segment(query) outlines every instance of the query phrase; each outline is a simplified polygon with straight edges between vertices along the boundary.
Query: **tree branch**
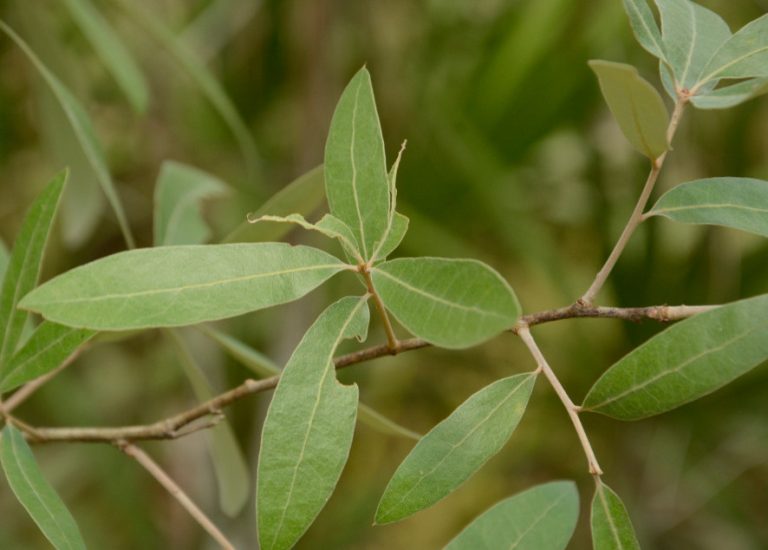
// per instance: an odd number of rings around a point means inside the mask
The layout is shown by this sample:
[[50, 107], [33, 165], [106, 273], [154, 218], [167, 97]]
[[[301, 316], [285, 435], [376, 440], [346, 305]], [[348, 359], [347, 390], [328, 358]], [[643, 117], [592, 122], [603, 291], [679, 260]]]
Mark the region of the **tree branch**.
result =
[[[221, 410], [232, 403], [250, 395], [275, 388], [279, 380], [279, 375], [259, 380], [248, 379], [238, 386], [183, 412], [151, 424], [117, 427], [35, 427], [20, 423], [18, 427], [24, 431], [30, 443], [45, 443], [66, 441], [112, 443], [123, 441], [174, 439], [211, 426], [221, 419]], [[634, 308], [588, 307], [574, 305], [564, 308], [544, 311], [523, 316], [516, 326], [510, 330], [518, 333], [530, 326], [572, 318], [615, 318], [633, 321], [648, 319], [665, 322], [683, 319], [719, 306], [655, 306]], [[398, 341], [398, 349], [392, 349], [389, 343], [375, 346], [340, 356], [334, 360], [336, 368], [340, 369], [374, 359], [432, 346], [427, 341], [417, 338]], [[192, 425], [203, 418], [208, 418], [207, 422]]]

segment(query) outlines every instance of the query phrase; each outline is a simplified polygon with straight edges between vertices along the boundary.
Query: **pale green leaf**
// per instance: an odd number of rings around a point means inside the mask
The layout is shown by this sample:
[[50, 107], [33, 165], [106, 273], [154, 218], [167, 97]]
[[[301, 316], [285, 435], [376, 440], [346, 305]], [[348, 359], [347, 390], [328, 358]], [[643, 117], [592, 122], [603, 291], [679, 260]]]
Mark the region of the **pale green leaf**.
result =
[[16, 497], [52, 545], [59, 550], [73, 550], [86, 548], [79, 529], [73, 517], [63, 502], [43, 476], [23, 435], [16, 428], [7, 424], [2, 433], [2, 440], [0, 444], [0, 460], [11, 489]]
[[[227, 334], [202, 324], [199, 329], [219, 344], [225, 351], [242, 364], [250, 369], [260, 377], [269, 377], [280, 373], [280, 368], [269, 358], [258, 351], [237, 339]], [[383, 434], [418, 440], [421, 435], [399, 424], [361, 402], [358, 407], [358, 420], [362, 423]]]
[[568, 481], [558, 481], [539, 485], [503, 500], [490, 508], [472, 522], [447, 545], [445, 550], [496, 550], [502, 548], [510, 550], [561, 550], [565, 549], [573, 533], [579, 514], [579, 499], [575, 483]]
[[690, 99], [693, 105], [700, 109], [723, 109], [732, 107], [738, 105], [768, 92], [768, 78], [756, 78], [712, 90], [698, 93]]
[[43, 256], [58, 204], [68, 176], [67, 171], [62, 171], [47, 185], [34, 202], [27, 213], [14, 244], [0, 291], [0, 368], [4, 367], [7, 362], [15, 352], [28, 316], [26, 312], [17, 309], [18, 302], [37, 284], [40, 273]]
[[536, 379], [536, 374], [521, 374], [499, 380], [475, 393], [420, 440], [398, 468], [387, 486], [378, 506], [375, 521], [380, 524], [398, 521], [434, 504], [457, 488], [481, 467], [504, 446], [517, 426], [525, 410]]
[[124, 238], [130, 249], [134, 246], [134, 241], [125, 212], [119, 198], [104, 155], [86, 111], [75, 97], [42, 62], [23, 40], [8, 26], [0, 20], [0, 29], [13, 39], [32, 62], [54, 94], [63, 109], [72, 128], [115, 214]]
[[0, 369], [0, 392], [5, 392], [47, 373], [55, 369], [95, 334], [93, 331], [69, 327], [45, 321], [35, 329], [30, 337], [24, 344]]
[[[296, 213], [307, 216], [317, 210], [324, 201], [325, 197], [323, 165], [321, 165], [303, 174], [275, 194], [256, 211], [250, 216], [257, 218], [264, 215], [278, 215], [285, 216]], [[257, 225], [251, 224], [246, 220], [224, 239], [225, 243], [276, 241], [280, 239], [290, 230], [289, 226], [274, 224], [265, 224]]]
[[[232, 517], [238, 514], [247, 502], [250, 491], [250, 480], [249, 469], [231, 426], [225, 419], [206, 431], [208, 449], [214, 468], [218, 484], [220, 507], [225, 514]], [[174, 345], [185, 373], [189, 380], [198, 401], [205, 402], [215, 397], [216, 393], [211, 386], [206, 376], [192, 355], [182, 335], [175, 330], [169, 330], [167, 334]]]
[[616, 493], [602, 482], [599, 482], [591, 505], [591, 527], [594, 550], [641, 550], [625, 506]]
[[386, 307], [403, 326], [415, 335], [441, 347], [460, 348], [478, 344], [513, 326], [520, 314], [520, 306], [514, 293], [505, 280], [495, 271], [483, 263], [473, 260], [432, 258], [397, 259], [380, 264], [371, 270], [374, 285]]
[[679, 322], [638, 347], [616, 363], [598, 379], [584, 400], [584, 409], [624, 420], [636, 420], [664, 412], [706, 395], [714, 391], [768, 359], [768, 294], [730, 304]]
[[299, 226], [307, 230], [318, 232], [329, 238], [337, 240], [342, 246], [347, 254], [356, 259], [360, 263], [365, 263], [360, 254], [356, 239], [349, 227], [337, 218], [329, 214], [324, 215], [322, 219], [315, 224], [308, 222], [302, 215], [293, 213], [287, 216], [264, 215], [257, 218], [250, 216], [248, 220], [251, 223], [268, 222], [294, 224]]
[[663, 216], [678, 222], [697, 224], [722, 225], [768, 237], [768, 181], [749, 178], [723, 177], [691, 181], [674, 187], [660, 198], [647, 215]]
[[343, 338], [362, 338], [367, 332], [369, 314], [365, 298], [346, 297], [325, 310], [304, 336], [285, 367], [269, 408], [263, 429], [257, 479], [257, 510], [260, 547], [265, 550], [287, 549], [293, 546], [312, 523], [330, 497], [348, 457], [354, 431], [358, 397], [357, 385], [343, 386], [336, 379], [332, 356]]
[[98, 11], [89, 0], [64, 0], [64, 4], [72, 17], [103, 62], [131, 104], [135, 111], [142, 112], [146, 110], [149, 94], [148, 87], [143, 75], [136, 62], [107, 20]]
[[258, 171], [260, 162], [255, 142], [247, 125], [238, 112], [235, 106], [220, 83], [206, 66], [179, 37], [178, 37], [158, 18], [155, 10], [147, 9], [133, 0], [119, 0], [118, 4], [135, 20], [138, 26], [169, 52], [178, 65], [186, 72], [227, 125], [235, 138], [245, 160], [250, 179], [254, 179]]
[[384, 237], [388, 223], [390, 206], [389, 187], [383, 140], [370, 77], [367, 69], [363, 68], [352, 79], [344, 91], [336, 107], [331, 123], [325, 149], [325, 181], [326, 193], [331, 213], [349, 226], [359, 243], [364, 259], [371, 260], [377, 242]]
[[663, 39], [665, 47], [666, 58], [672, 68], [679, 89], [690, 89], [698, 83], [705, 66], [717, 49], [731, 37], [730, 29], [719, 15], [689, 0], [655, 0], [661, 14]]
[[749, 23], [737, 32], [716, 51], [704, 68], [699, 79], [699, 85], [714, 79], [732, 78], [736, 79], [758, 77], [768, 77], [768, 13]]
[[122, 252], [76, 268], [59, 276], [39, 287], [25, 297], [21, 304], [24, 308], [40, 313], [48, 319], [65, 325], [100, 330], [125, 330], [154, 327], [187, 325], [234, 316], [298, 299], [347, 266], [336, 258], [320, 250], [304, 246], [291, 246], [280, 243], [195, 245], [160, 247]]
[[409, 225], [409, 218], [402, 214], [395, 212], [389, 229], [383, 242], [379, 248], [374, 260], [375, 261], [386, 259], [401, 243], [407, 232]]
[[201, 244], [210, 237], [210, 230], [200, 213], [200, 201], [206, 198], [226, 193], [228, 188], [223, 182], [211, 175], [196, 168], [173, 161], [165, 161], [162, 165], [155, 189], [154, 204], [154, 246], [192, 244]]
[[639, 75], [636, 68], [630, 65], [598, 60], [593, 60], [588, 63], [598, 77], [601, 90], [614, 117], [628, 141], [640, 152], [652, 160], [656, 159], [668, 149], [668, 145], [666, 133], [669, 122], [669, 115], [661, 97], [654, 87]]
[[659, 59], [665, 59], [664, 47], [661, 34], [659, 28], [649, 7], [646, 0], [623, 0], [626, 13], [636, 38], [642, 47]]
[[4, 242], [0, 238], [0, 287], [1, 289], [7, 267], [10, 259], [10, 256], [7, 248]]

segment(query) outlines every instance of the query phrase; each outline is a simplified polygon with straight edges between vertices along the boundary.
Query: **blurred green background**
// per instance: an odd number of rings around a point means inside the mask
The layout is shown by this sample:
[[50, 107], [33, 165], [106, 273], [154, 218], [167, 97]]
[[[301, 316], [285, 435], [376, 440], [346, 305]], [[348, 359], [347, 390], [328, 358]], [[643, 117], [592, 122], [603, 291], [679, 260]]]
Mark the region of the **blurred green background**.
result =
[[[93, 2], [137, 61], [148, 84], [147, 109], [134, 110], [62, 2], [2, 2], [0, 13], [84, 104], [96, 128], [140, 246], [152, 245], [152, 192], [162, 161], [172, 159], [200, 168], [230, 184], [231, 192], [204, 205], [216, 239], [223, 237], [275, 192], [322, 161], [325, 136], [337, 97], [352, 74], [365, 62], [372, 74], [390, 162], [404, 139], [409, 140], [399, 176], [399, 201], [412, 226], [398, 254], [476, 257], [492, 264], [512, 283], [527, 313], [570, 303], [585, 290], [623, 226], [645, 177], [647, 162], [630, 148], [609, 116], [586, 60], [600, 58], [633, 63], [658, 86], [655, 62], [633, 40], [620, 0], [445, 0], [405, 1], [114, 0]], [[663, 416], [628, 425], [596, 416], [584, 417], [608, 482], [624, 499], [645, 549], [768, 549], [768, 372], [762, 366], [715, 394]], [[506, 448], [464, 486], [436, 506], [396, 525], [371, 527], [378, 496], [412, 443], [359, 426], [349, 462], [335, 494], [299, 548], [437, 548], [494, 501], [552, 478], [576, 479], [582, 494], [582, 516], [571, 548], [589, 548], [588, 507], [593, 488], [579, 444], [561, 404], [541, 379], [521, 425]], [[0, 44], [0, 236], [9, 246], [33, 197], [60, 167], [71, 166], [72, 175], [45, 263], [44, 278], [124, 248], [117, 224], [59, 107], [27, 58], [3, 35]], [[634, 305], [718, 303], [767, 292], [768, 248], [762, 239], [724, 229], [678, 225], [656, 218], [639, 229], [601, 296], [602, 304]], [[42, 467], [70, 507], [91, 547], [117, 549], [213, 548], [213, 543], [159, 485], [127, 457], [107, 445], [59, 444], [35, 448]], [[172, 348], [157, 332], [146, 332], [124, 341], [96, 345], [19, 410], [20, 417], [37, 425], [119, 425], [150, 422], [193, 405], [195, 399]], [[465, 352], [424, 350], [352, 367], [340, 376], [361, 386], [361, 399], [413, 430], [425, 432], [473, 392], [500, 377], [535, 367], [519, 341], [507, 335]], [[729, 111], [688, 111], [660, 182], [661, 190], [693, 178], [723, 175], [768, 178], [768, 99], [758, 99]], [[577, 403], [606, 366], [664, 327], [604, 320], [570, 320], [534, 329], [542, 348]], [[256, 547], [253, 500], [233, 519], [219, 512], [215, 480], [203, 435], [145, 445], [240, 548]], [[356, 287], [351, 277], [327, 285], [300, 302], [217, 324], [283, 364], [307, 327], [329, 301]], [[0, 492], [0, 548], [45, 548], [47, 544], [1, 481]], [[190, 344], [216, 389], [225, 389], [252, 375], [199, 333], [189, 331]], [[226, 411], [254, 471], [259, 430], [270, 395], [262, 393]], [[246, 130], [239, 143], [179, 55], [180, 50], [212, 75], [228, 94]], [[719, 12], [734, 29], [768, 11], [768, 0], [709, 0], [700, 3]], [[174, 39], [170, 48], [158, 40], [157, 25]], [[290, 242], [322, 242], [293, 231]], [[384, 341], [377, 324], [368, 343]]]

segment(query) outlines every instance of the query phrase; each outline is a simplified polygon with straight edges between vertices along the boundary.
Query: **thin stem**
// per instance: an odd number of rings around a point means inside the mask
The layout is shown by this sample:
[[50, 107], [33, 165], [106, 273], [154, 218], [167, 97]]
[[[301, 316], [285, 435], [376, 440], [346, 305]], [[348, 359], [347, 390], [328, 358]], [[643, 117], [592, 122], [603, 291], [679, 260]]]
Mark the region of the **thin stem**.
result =
[[211, 536], [224, 550], [235, 550], [235, 548], [215, 525], [176, 483], [154, 460], [141, 449], [127, 442], [119, 442], [118, 446], [124, 453], [134, 459], [152, 475], [190, 514]]
[[[44, 443], [73, 441], [93, 443], [113, 443], [120, 440], [127, 441], [175, 439], [214, 425], [221, 417], [220, 411], [225, 407], [248, 396], [275, 388], [279, 380], [279, 375], [259, 380], [247, 379], [240, 385], [190, 409], [150, 424], [118, 427], [33, 427], [13, 419], [31, 443]], [[524, 316], [511, 330], [518, 333], [531, 326], [571, 318], [617, 318], [634, 321], [649, 319], [665, 322], [689, 317], [712, 309], [719, 306], [654, 306], [642, 308], [621, 308], [599, 307], [587, 308], [570, 306], [565, 308], [544, 311]], [[399, 341], [397, 349], [394, 353], [389, 343], [382, 344], [337, 357], [334, 361], [336, 369], [340, 369], [385, 356], [430, 347], [430, 343], [418, 338]], [[206, 422], [194, 424], [203, 418], [209, 418]]]
[[365, 264], [361, 264], [359, 271], [365, 281], [368, 291], [373, 298], [375, 306], [383, 322], [388, 344], [390, 354], [397, 354], [400, 349], [400, 343], [397, 338], [385, 307], [380, 297], [376, 291], [372, 280], [369, 267]]
[[[632, 213], [612, 251], [590, 286], [577, 303], [583, 306], [588, 306], [592, 304], [594, 299], [603, 286], [637, 227], [643, 221], [643, 213], [650, 197], [662, 168], [668, 152], [665, 152], [652, 162], [652, 167], [645, 184]], [[688, 100], [684, 97], [679, 97], [676, 103], [667, 130], [667, 141], [671, 144]]]
[[586, 456], [590, 473], [595, 476], [599, 476], [603, 473], [600, 467], [588, 437], [579, 416], [579, 408], [573, 402], [544, 357], [537, 345], [531, 334], [528, 326], [524, 325], [518, 328], [517, 333], [525, 344], [534, 358], [538, 366], [539, 371], [543, 372], [563, 404], [573, 424]]

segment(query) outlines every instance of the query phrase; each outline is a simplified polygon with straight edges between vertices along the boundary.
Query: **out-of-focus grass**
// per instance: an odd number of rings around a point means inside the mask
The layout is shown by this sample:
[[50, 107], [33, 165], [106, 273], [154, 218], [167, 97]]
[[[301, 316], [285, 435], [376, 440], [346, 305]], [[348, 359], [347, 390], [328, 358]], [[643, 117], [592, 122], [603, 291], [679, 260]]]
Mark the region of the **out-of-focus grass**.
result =
[[[596, 57], [635, 63], [652, 82], [658, 83], [653, 60], [633, 41], [619, 0], [546, 0], [279, 2], [168, 0], [136, 3], [170, 31], [222, 85], [255, 142], [261, 169], [251, 178], [236, 139], [185, 69], [116, 3], [96, 3], [139, 64], [150, 86], [149, 108], [143, 115], [134, 112], [85, 38], [61, 6], [23, 2], [3, 3], [0, 11], [88, 108], [141, 247], [150, 245], [153, 186], [162, 160], [173, 159], [205, 169], [233, 185], [233, 195], [208, 205], [205, 213], [221, 237], [290, 180], [321, 162], [324, 138], [336, 99], [348, 78], [365, 62], [372, 72], [390, 159], [406, 137], [409, 141], [399, 176], [399, 200], [413, 222], [400, 254], [469, 255], [487, 260], [511, 281], [527, 312], [564, 304], [584, 290], [617, 236], [642, 183], [646, 164], [625, 142], [607, 112], [585, 61]], [[767, 500], [765, 368], [759, 368], [722, 391], [658, 418], [626, 425], [598, 417], [585, 417], [609, 483], [625, 498], [645, 548], [754, 549], [768, 547]], [[592, 488], [580, 449], [562, 407], [542, 382], [512, 442], [471, 481], [435, 507], [395, 526], [370, 527], [378, 496], [412, 443], [386, 438], [361, 425], [338, 490], [299, 547], [308, 548], [434, 548], [444, 543], [472, 518], [501, 497], [556, 477], [578, 480], [584, 510], [572, 547], [588, 548], [587, 507]], [[65, 121], [32, 68], [6, 38], [0, 44], [0, 237], [10, 243], [32, 198], [52, 173], [67, 163], [73, 168], [72, 183], [45, 266], [46, 277], [122, 248], [120, 234]], [[763, 240], [722, 229], [687, 227], [655, 219], [637, 233], [613, 275], [603, 300], [614, 304], [715, 303], [767, 292], [768, 250]], [[61, 445], [40, 448], [39, 459], [95, 548], [209, 548], [206, 536], [157, 485], [118, 452], [105, 446]], [[22, 417], [40, 425], [123, 424], [150, 421], [188, 406], [193, 398], [172, 353], [158, 334], [148, 333], [124, 342], [98, 345], [20, 410]], [[518, 341], [504, 335], [479, 348], [458, 353], [425, 350], [348, 369], [343, 379], [359, 381], [363, 399], [414, 430], [426, 431], [475, 390], [501, 376], [534, 367]], [[664, 188], [695, 177], [722, 175], [768, 177], [768, 100], [759, 99], [727, 112], [688, 112], [659, 186]], [[542, 347], [576, 401], [611, 362], [663, 327], [585, 319], [535, 329]], [[253, 505], [234, 519], [222, 518], [202, 437], [147, 446], [241, 547], [255, 546]], [[296, 304], [221, 324], [281, 363], [326, 302], [352, 282], [344, 279]], [[0, 548], [44, 548], [42, 538], [6, 490], [0, 490]], [[259, 427], [270, 396], [261, 395], [232, 407], [229, 416], [251, 461], [255, 465]], [[249, 373], [209, 347], [205, 353], [207, 371], [220, 389], [236, 383]], [[705, 1], [735, 28], [768, 10], [761, 2]]]

